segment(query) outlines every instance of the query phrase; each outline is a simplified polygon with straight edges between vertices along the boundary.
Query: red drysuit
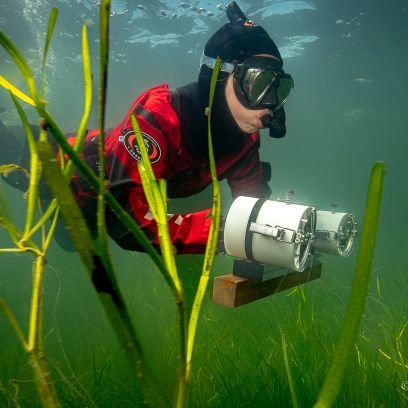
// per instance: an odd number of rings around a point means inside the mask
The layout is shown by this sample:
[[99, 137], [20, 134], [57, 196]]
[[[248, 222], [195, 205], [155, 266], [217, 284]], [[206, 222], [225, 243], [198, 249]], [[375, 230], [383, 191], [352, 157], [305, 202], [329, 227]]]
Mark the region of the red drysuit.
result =
[[[155, 245], [158, 245], [157, 227], [147, 204], [137, 166], [137, 161], [141, 159], [130, 120], [130, 113], [135, 112], [145, 141], [152, 167], [157, 179], [166, 179], [168, 196], [172, 198], [190, 196], [201, 191], [211, 183], [211, 179], [208, 161], [192, 155], [187, 149], [181, 135], [180, 120], [171, 103], [171, 94], [167, 84], [162, 84], [146, 91], [137, 98], [121, 123], [107, 133], [105, 139], [106, 175], [111, 191], [147, 234]], [[260, 196], [262, 188], [262, 167], [259, 158], [259, 133], [248, 135], [246, 145], [238, 152], [222, 158], [216, 162], [218, 180], [227, 179], [234, 197], [241, 195]], [[204, 251], [207, 240], [211, 218], [211, 209], [203, 209], [202, 211], [186, 214], [172, 214], [169, 218], [169, 228], [172, 242], [179, 253], [200, 253]], [[97, 129], [88, 133], [83, 153], [85, 159], [92, 168], [97, 169]], [[132, 249], [126, 230], [114, 217], [108, 224], [108, 229], [112, 236], [119, 244], [127, 249]], [[78, 199], [85, 212], [93, 194], [78, 174], [74, 179]]]

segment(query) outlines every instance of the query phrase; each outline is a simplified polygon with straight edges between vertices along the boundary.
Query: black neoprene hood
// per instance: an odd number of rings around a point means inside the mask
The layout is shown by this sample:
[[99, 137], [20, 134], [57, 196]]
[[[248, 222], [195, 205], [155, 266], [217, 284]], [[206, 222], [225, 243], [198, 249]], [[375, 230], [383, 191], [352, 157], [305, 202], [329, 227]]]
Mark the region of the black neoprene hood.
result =
[[223, 26], [211, 36], [206, 45], [204, 50], [204, 54], [209, 57], [216, 58], [218, 55], [222, 61], [229, 62], [241, 62], [251, 56], [262, 54], [268, 54], [278, 58], [282, 64], [282, 58], [276, 45], [267, 32], [260, 26], [248, 21], [238, 21], [227, 23]]

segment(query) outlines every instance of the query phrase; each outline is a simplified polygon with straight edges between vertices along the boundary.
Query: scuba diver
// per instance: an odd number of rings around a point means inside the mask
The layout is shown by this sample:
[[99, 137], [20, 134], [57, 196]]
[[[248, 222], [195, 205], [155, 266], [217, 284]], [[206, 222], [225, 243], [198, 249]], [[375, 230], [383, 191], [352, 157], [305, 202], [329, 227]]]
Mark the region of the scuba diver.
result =
[[[134, 102], [123, 120], [113, 129], [106, 132], [105, 144], [106, 176], [111, 192], [136, 221], [155, 246], [159, 244], [156, 224], [146, 200], [136, 162], [141, 159], [129, 116], [132, 112], [136, 115], [156, 178], [166, 179], [168, 198], [188, 197], [203, 190], [211, 183], [208, 154], [208, 119], [205, 112], [209, 102], [210, 82], [216, 58], [220, 57], [222, 63], [215, 92], [211, 117], [211, 126], [218, 179], [227, 179], [234, 198], [240, 195], [268, 198], [271, 192], [268, 183], [270, 176], [270, 167], [268, 163], [261, 163], [259, 158], [260, 138], [259, 129], [269, 128], [270, 137], [281, 138], [286, 134], [284, 105], [294, 84], [291, 76], [284, 72], [282, 58], [275, 43], [264, 29], [247, 18], [236, 3], [232, 1], [226, 10], [229, 21], [211, 36], [204, 48], [197, 81], [175, 89], [170, 89], [168, 84], [159, 85], [145, 91]], [[187, 214], [172, 214], [168, 220], [171, 240], [178, 253], [203, 253], [207, 242], [211, 217], [211, 208]], [[96, 200], [95, 192], [77, 171], [72, 180], [72, 188], [91, 230], [95, 230]], [[23, 154], [14, 133], [0, 123], [0, 135], [3, 145], [0, 154], [0, 164], [15, 162], [28, 169], [27, 154]], [[107, 209], [106, 220], [109, 234], [121, 248], [129, 250], [141, 250], [140, 244], [126, 228], [119, 222], [114, 214]], [[98, 163], [97, 130], [90, 130], [87, 135], [82, 155], [89, 166], [96, 171]], [[14, 172], [2, 179], [24, 191], [28, 184], [21, 172]], [[67, 136], [72, 145], [75, 136]], [[9, 147], [3, 147], [5, 138]]]

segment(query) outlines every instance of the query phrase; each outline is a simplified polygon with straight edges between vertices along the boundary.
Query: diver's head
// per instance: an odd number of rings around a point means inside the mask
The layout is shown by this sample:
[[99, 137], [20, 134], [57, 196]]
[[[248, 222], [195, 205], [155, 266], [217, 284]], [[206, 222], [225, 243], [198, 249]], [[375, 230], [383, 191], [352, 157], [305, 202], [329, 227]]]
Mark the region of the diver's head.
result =
[[[251, 133], [265, 127], [270, 127], [272, 137], [283, 137], [286, 130], [272, 131], [275, 116], [282, 116], [281, 109], [293, 87], [293, 79], [283, 71], [283, 61], [277, 46], [266, 31], [260, 26], [249, 20], [238, 7], [236, 3], [232, 1], [227, 8], [227, 15], [230, 21], [213, 34], [206, 44], [201, 60], [200, 71], [198, 82], [201, 96], [204, 101], [208, 102], [209, 87], [212, 73], [217, 55], [221, 60], [221, 70], [219, 75], [218, 92], [226, 93], [228, 105], [234, 118], [241, 129], [247, 133]], [[242, 126], [240, 119], [247, 110], [246, 116], [252, 125], [248, 122]], [[236, 113], [237, 102], [241, 105]], [[216, 100], [213, 107], [217, 109]], [[224, 104], [218, 104], [222, 108]]]

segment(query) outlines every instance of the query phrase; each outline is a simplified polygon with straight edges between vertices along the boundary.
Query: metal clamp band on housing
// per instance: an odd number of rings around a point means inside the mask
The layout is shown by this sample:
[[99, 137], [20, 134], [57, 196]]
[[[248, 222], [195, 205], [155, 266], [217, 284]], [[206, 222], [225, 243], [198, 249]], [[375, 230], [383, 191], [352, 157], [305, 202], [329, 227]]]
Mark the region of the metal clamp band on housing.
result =
[[252, 222], [250, 226], [249, 231], [255, 233], [271, 237], [271, 238], [281, 242], [289, 243], [289, 244], [294, 242], [297, 235], [296, 231], [282, 227], [278, 226], [273, 227], [269, 225], [262, 225]]

